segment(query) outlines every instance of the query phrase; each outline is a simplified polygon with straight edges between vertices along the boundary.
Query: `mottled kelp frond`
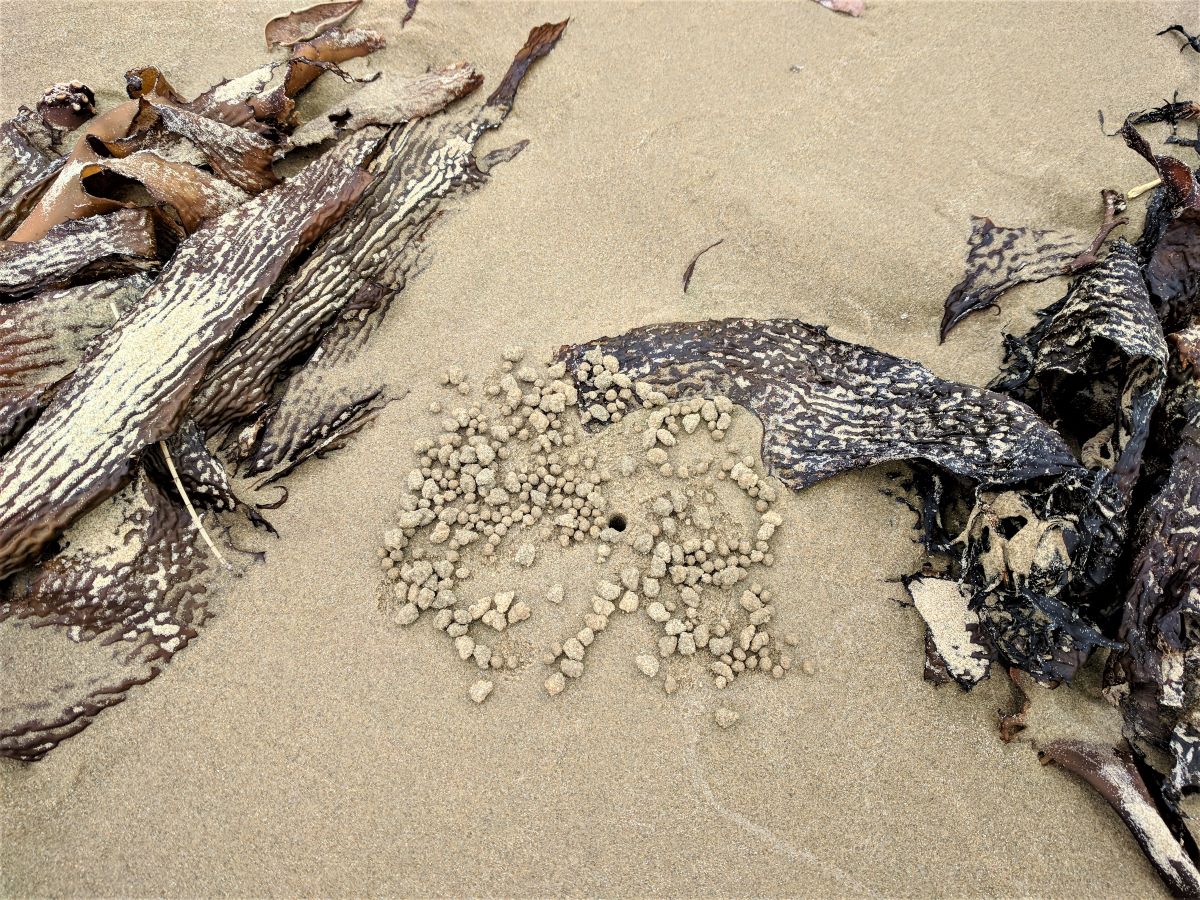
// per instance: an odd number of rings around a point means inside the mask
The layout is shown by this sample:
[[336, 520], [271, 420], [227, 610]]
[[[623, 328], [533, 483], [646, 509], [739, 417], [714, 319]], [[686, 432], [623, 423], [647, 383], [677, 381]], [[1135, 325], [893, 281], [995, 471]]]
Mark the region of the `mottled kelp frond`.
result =
[[[622, 371], [634, 378], [677, 389], [680, 395], [724, 395], [754, 412], [764, 426], [762, 456], [769, 469], [795, 490], [837, 474], [891, 460], [924, 460], [964, 478], [987, 483], [1010, 484], [1075, 469], [1077, 464], [1063, 441], [1026, 406], [996, 393], [940, 379], [917, 363], [830, 337], [825, 329], [794, 320], [730, 319], [647, 326], [616, 336], [566, 348], [561, 353], [573, 370], [592, 347], [618, 358]], [[583, 407], [596, 389], [583, 385]]]
[[[552, 49], [565, 27], [566, 22], [534, 28], [498, 90], [490, 100], [463, 121], [443, 116], [422, 119], [391, 130], [369, 170], [376, 179], [350, 214], [326, 235], [274, 298], [268, 308], [216, 366], [197, 398], [195, 416], [207, 430], [257, 416], [270, 400], [272, 390], [283, 371], [322, 344], [322, 366], [334, 363], [345, 355], [342, 346], [355, 342], [358, 330], [377, 323], [420, 261], [425, 232], [444, 197], [482, 183], [487, 178], [476, 163], [473, 148], [482, 135], [504, 121], [521, 78], [533, 61]], [[337, 333], [326, 336], [337, 322]]]
[[59, 685], [47, 696], [43, 691], [28, 701], [10, 695], [0, 706], [0, 754], [28, 759], [42, 756], [62, 739], [84, 728], [100, 710], [118, 701], [127, 688], [150, 679], [196, 634], [195, 628], [204, 618], [206, 588], [199, 580], [207, 567], [206, 557], [197, 548], [195, 530], [183, 508], [173, 503], [146, 475], [138, 474], [128, 486], [73, 523], [62, 536], [63, 552], [7, 581], [0, 603], [0, 622], [5, 627], [51, 628], [73, 644], [95, 643], [94, 649], [73, 651], [92, 661], [82, 669], [90, 676]]
[[120, 210], [112, 214], [63, 223], [54, 227], [41, 239], [24, 243], [0, 242], [0, 301], [28, 296], [42, 291], [66, 286], [77, 282], [144, 271], [157, 267], [155, 234], [150, 214], [140, 210]]
[[1088, 236], [1076, 231], [1044, 230], [1021, 227], [1014, 228], [997, 226], [988, 218], [972, 217], [972, 230], [969, 238], [965, 275], [946, 298], [940, 334], [943, 341], [952, 328], [972, 313], [994, 305], [1005, 292], [1019, 284], [1043, 281], [1064, 274], [1070, 264], [1088, 245]]
[[175, 431], [204, 372], [240, 323], [249, 316], [292, 256], [336, 221], [360, 195], [370, 178], [361, 168], [376, 144], [376, 137], [360, 133], [332, 150], [284, 184], [237, 207], [181, 244], [163, 274], [116, 330], [104, 336], [58, 392], [38, 421], [0, 461], [0, 578], [7, 577], [29, 561], [72, 520], [121, 486], [138, 451]]

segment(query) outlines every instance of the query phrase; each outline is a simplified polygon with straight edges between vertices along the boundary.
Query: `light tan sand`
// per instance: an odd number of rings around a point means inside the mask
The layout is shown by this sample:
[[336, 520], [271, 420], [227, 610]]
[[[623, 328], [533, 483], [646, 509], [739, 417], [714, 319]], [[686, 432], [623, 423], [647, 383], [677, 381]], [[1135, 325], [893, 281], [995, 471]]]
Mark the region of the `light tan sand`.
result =
[[[1032, 286], [965, 324], [941, 347], [935, 337], [942, 299], [959, 275], [970, 213], [991, 215], [1000, 223], [1089, 227], [1099, 220], [1098, 189], [1147, 181], [1145, 163], [1097, 128], [1098, 106], [1113, 120], [1195, 84], [1195, 64], [1154, 32], [1177, 19], [1194, 25], [1195, 4], [875, 3], [856, 21], [809, 4], [458, 4], [425, 2], [401, 34], [402, 3], [369, 2], [354, 21], [384, 27], [393, 43], [377, 64], [409, 72], [467, 57], [495, 81], [533, 23], [572, 16], [561, 46], [531, 74], [493, 147], [528, 137], [532, 145], [436, 229], [430, 270], [412, 284], [372, 346], [372, 358], [408, 394], [345, 451], [292, 477], [290, 502], [271, 517], [283, 535], [194, 644], [161, 677], [36, 765], [4, 763], [0, 890], [5, 894], [663, 894], [1154, 895], [1162, 889], [1118, 820], [1090, 790], [996, 737], [995, 712], [1010, 696], [998, 677], [968, 695], [920, 680], [922, 627], [893, 580], [918, 562], [904, 510], [882, 496], [879, 472], [838, 478], [785, 500], [773, 580], [781, 612], [818, 664], [816, 676], [741, 680], [723, 695], [701, 682], [667, 698], [631, 662], [651, 641], [645, 620], [615, 622], [581, 683], [552, 701], [529, 673], [505, 681], [483, 707], [464, 698], [473, 675], [431, 628], [395, 629], [376, 611], [376, 546], [395, 509], [414, 440], [428, 434], [436, 370], [459, 363], [476, 382], [510, 343], [544, 349], [653, 321], [738, 314], [799, 316], [849, 338], [927, 362], [939, 374], [982, 384], [998, 364], [1001, 329], [1021, 329], [1061, 285]], [[5, 114], [55, 80], [82, 78], [112, 103], [133, 64], [159, 64], [186, 95], [262, 61], [261, 25], [287, 3], [7, 3], [0, 4], [0, 106]], [[561, 556], [562, 580], [585, 586], [599, 572], [590, 553]], [[688, 296], [679, 279], [691, 255], [720, 236], [726, 242], [702, 258]], [[719, 700], [742, 714], [728, 732], [711, 724]]]

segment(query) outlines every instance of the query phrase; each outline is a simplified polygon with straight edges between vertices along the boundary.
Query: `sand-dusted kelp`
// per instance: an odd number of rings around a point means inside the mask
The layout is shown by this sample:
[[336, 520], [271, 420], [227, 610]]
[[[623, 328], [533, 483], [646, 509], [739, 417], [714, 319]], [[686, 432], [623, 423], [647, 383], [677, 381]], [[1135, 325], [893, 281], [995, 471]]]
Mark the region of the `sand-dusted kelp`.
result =
[[357, 90], [296, 130], [289, 140], [293, 146], [310, 146], [369, 125], [390, 126], [433, 115], [455, 100], [475, 90], [483, 81], [482, 75], [467, 63], [460, 63], [409, 78], [385, 73]]
[[110, 214], [60, 223], [39, 239], [28, 242], [0, 242], [0, 301], [15, 299], [78, 282], [150, 270], [158, 267], [154, 227], [149, 214], [141, 210], [119, 210]]
[[[511, 108], [516, 89], [530, 64], [553, 49], [567, 22], [534, 28], [496, 92], [466, 119], [448, 116], [423, 119], [392, 129], [368, 169], [375, 179], [353, 211], [326, 235], [283, 287], [257, 322], [214, 369], [196, 400], [198, 422], [209, 429], [255, 415], [266, 406], [273, 385], [287, 365], [306, 358], [323, 341], [324, 351], [312, 366], [325, 369], [343, 359], [343, 346], [356, 342], [360, 331], [376, 325], [419, 261], [426, 230], [443, 198], [483, 183], [487, 176], [472, 150], [483, 133], [500, 125]], [[301, 393], [296, 415], [276, 416], [278, 422], [293, 422], [302, 434], [324, 421], [330, 411], [324, 403], [309, 427], [300, 425], [306, 401]], [[284, 395], [283, 405], [292, 406], [293, 397]]]
[[[995, 393], [937, 378], [920, 364], [831, 337], [825, 329], [795, 320], [730, 319], [645, 326], [617, 336], [562, 349], [562, 356], [574, 370], [592, 347], [615, 357], [630, 377], [677, 390], [681, 396], [721, 394], [753, 411], [764, 426], [762, 457], [774, 474], [796, 490], [839, 473], [893, 460], [923, 460], [973, 481], [1008, 484], [1069, 471], [1078, 465], [1063, 441], [1025, 405]], [[601, 396], [606, 388], [584, 385], [584, 395]]]
[[0, 713], [0, 753], [22, 759], [36, 759], [88, 724], [97, 712], [117, 701], [128, 687], [148, 680], [197, 633], [195, 629], [203, 620], [206, 588], [201, 577], [208, 567], [206, 556], [198, 550], [193, 527], [182, 507], [174, 503], [145, 473], [138, 473], [126, 487], [74, 522], [62, 537], [63, 550], [52, 558], [6, 581], [0, 589], [0, 621], [18, 620], [36, 629], [50, 625], [64, 630], [72, 643], [87, 646], [93, 663], [83, 669], [92, 677], [57, 685], [49, 695], [34, 702], [9, 702]]
[[310, 40], [325, 31], [340, 25], [361, 5], [361, 0], [345, 0], [345, 2], [330, 2], [318, 4], [271, 19], [265, 27], [265, 37], [268, 47], [281, 46], [290, 46]]
[[[205, 370], [240, 323], [252, 312], [292, 256], [337, 220], [357, 199], [371, 179], [362, 168], [378, 139], [365, 133], [337, 146], [294, 178], [235, 209], [182, 244], [152, 289], [77, 369], [30, 431], [0, 461], [0, 577], [11, 575], [27, 563], [73, 519], [119, 488], [129, 471], [131, 457], [144, 447], [174, 432]], [[108, 426], [101, 432], [85, 424], [102, 422]]]
[[[535, 29], [496, 93], [466, 117], [434, 116], [482, 82], [474, 68], [462, 63], [408, 79], [375, 82], [315, 123], [313, 145], [329, 139], [329, 150], [280, 184], [271, 163], [290, 147], [295, 95], [325, 70], [351, 80], [336, 64], [384, 45], [375, 32], [327, 30], [296, 45], [285, 60], [186, 100], [154, 66], [132, 69], [125, 79], [130, 99], [92, 121], [21, 227], [21, 240], [4, 244], [13, 264], [5, 305], [13, 311], [0, 330], [0, 560], [1, 622], [19, 626], [13, 645], [32, 653], [19, 696], [11, 694], [0, 709], [0, 754], [36, 759], [157, 673], [207, 615], [208, 552], [229, 568], [212, 535], [240, 551], [228, 529], [242, 519], [274, 533], [231, 474], [241, 462], [259, 486], [276, 482], [304, 462], [340, 448], [397, 394], [383, 387], [339, 382], [342, 362], [352, 361], [408, 278], [418, 275], [440, 199], [483, 183], [491, 166], [514, 157], [527, 141], [475, 158], [471, 150], [481, 134], [503, 121], [523, 72], [556, 42], [564, 24]], [[139, 221], [150, 241], [146, 264], [157, 273], [119, 278], [121, 259], [93, 269], [42, 266], [37, 281], [17, 265], [70, 235], [104, 227], [110, 221]], [[39, 682], [36, 655], [63, 642], [82, 677], [60, 685]], [[214, 434], [212, 397], [234, 404], [237, 430]], [[197, 392], [203, 379], [225, 370], [242, 374], [230, 394]], [[353, 293], [342, 296], [320, 270], [326, 265], [356, 283]], [[351, 209], [356, 213], [338, 243], [319, 238]], [[137, 607], [152, 615], [150, 638], [123, 611]], [[145, 196], [126, 192], [131, 180], [152, 196], [153, 206], [130, 209]], [[155, 547], [141, 556], [143, 537]]]

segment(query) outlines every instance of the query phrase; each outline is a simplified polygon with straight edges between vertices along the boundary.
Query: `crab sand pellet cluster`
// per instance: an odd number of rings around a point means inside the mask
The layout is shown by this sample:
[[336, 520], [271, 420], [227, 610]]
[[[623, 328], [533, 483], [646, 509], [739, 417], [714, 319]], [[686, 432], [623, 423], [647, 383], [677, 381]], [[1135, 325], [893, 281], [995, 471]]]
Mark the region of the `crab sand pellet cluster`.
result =
[[[416, 444], [417, 465], [408, 473], [400, 511], [379, 552], [385, 583], [384, 601], [396, 625], [411, 626], [428, 612], [463, 664], [474, 665], [481, 674], [468, 690], [469, 699], [482, 704], [501, 682], [482, 673], [514, 671], [540, 660], [549, 670], [542, 680], [546, 695], [557, 696], [585, 674], [588, 660], [615, 616], [641, 617], [654, 629], [651, 641], [631, 655], [637, 671], [669, 693], [702, 672], [720, 689], [747, 673], [760, 672], [782, 679], [791, 667], [795, 635], [779, 642], [771, 627], [776, 614], [773, 592], [752, 574], [773, 566], [772, 541], [783, 520], [774, 509], [779, 489], [762, 472], [756, 454], [734, 455], [721, 447], [732, 424], [732, 403], [725, 397], [673, 400], [668, 390], [638, 382], [621, 373], [616, 359], [589, 352], [573, 374], [561, 363], [534, 365], [519, 347], [505, 351], [500, 369], [484, 380], [481, 400], [471, 403], [472, 388], [459, 368], [444, 371], [440, 382], [464, 399], [428, 406], [440, 426], [436, 437]], [[580, 620], [538, 653], [510, 637], [511, 631], [543, 609], [560, 622], [567, 593], [559, 582], [525, 596], [512, 589], [481, 596], [469, 588], [474, 574], [497, 566], [501, 555], [520, 569], [536, 569], [547, 545], [560, 551], [591, 545], [606, 574], [593, 585]], [[583, 425], [616, 424], [629, 417], [627, 452], [602, 454]], [[633, 507], [610, 510], [609, 491], [632, 479], [655, 487]], [[731, 514], [717, 494], [731, 490], [745, 497], [736, 503], [753, 514]]]

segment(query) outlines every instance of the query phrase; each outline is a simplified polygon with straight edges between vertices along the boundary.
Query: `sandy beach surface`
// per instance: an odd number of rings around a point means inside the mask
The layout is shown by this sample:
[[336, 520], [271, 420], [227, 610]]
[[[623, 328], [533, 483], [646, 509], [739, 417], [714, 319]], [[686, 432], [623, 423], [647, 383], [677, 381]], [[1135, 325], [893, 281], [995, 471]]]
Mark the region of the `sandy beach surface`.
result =
[[[970, 214], [1009, 224], [1093, 228], [1100, 220], [1099, 190], [1148, 181], [1147, 166], [1096, 123], [1195, 89], [1196, 65], [1154, 32], [1176, 21], [1195, 25], [1194, 3], [873, 2], [857, 21], [809, 3], [422, 3], [402, 31], [403, 3], [368, 0], [353, 22], [387, 33], [389, 49], [349, 68], [411, 72], [467, 58], [495, 82], [532, 25], [572, 17], [561, 43], [526, 79], [512, 115], [484, 150], [528, 138], [530, 146], [434, 227], [427, 270], [406, 288], [364, 363], [406, 393], [345, 450], [290, 477], [290, 501], [271, 517], [281, 536], [214, 607], [217, 616], [160, 677], [37, 764], [0, 764], [0, 894], [27, 895], [1162, 895], [1161, 885], [1118, 819], [1089, 788], [1039, 761], [1028, 743], [999, 741], [995, 710], [1013, 703], [1006, 680], [996, 676], [969, 694], [921, 681], [923, 627], [896, 580], [920, 564], [909, 512], [884, 495], [881, 470], [843, 476], [785, 498], [771, 581], [782, 629], [796, 632], [815, 674], [741, 679], [723, 693], [698, 676], [669, 697], [632, 664], [654, 641], [644, 618], [616, 621], [572, 690], [547, 698], [538, 670], [500, 674], [495, 695], [478, 707], [465, 697], [474, 674], [431, 627], [398, 628], [377, 608], [379, 540], [392, 522], [417, 441], [437, 426], [428, 404], [446, 396], [436, 373], [455, 364], [478, 383], [513, 343], [537, 353], [650, 322], [738, 315], [800, 317], [850, 339], [924, 362], [939, 375], [982, 385], [1000, 362], [1002, 330], [1023, 330], [1063, 284], [1032, 285], [1010, 294], [1000, 313], [974, 316], [940, 346], [935, 333], [945, 295], [961, 274]], [[156, 64], [186, 97], [266, 60], [261, 25], [289, 7], [282, 2], [6, 2], [0, 3], [0, 110], [7, 116], [53, 81], [84, 80], [106, 105], [122, 99], [125, 69]], [[590, 549], [544, 552], [528, 571], [503, 556], [480, 584], [530, 591], [562, 582], [577, 613], [602, 570]], [[328, 75], [301, 108], [309, 113], [348, 89]], [[565, 629], [566, 611], [535, 610], [539, 639]], [[1108, 727], [1106, 709], [1079, 703], [1075, 728]], [[725, 241], [701, 259], [687, 295], [679, 279], [692, 254], [721, 237]], [[754, 449], [757, 424], [743, 414], [729, 438]], [[727, 731], [712, 722], [720, 705], [741, 714]]]

